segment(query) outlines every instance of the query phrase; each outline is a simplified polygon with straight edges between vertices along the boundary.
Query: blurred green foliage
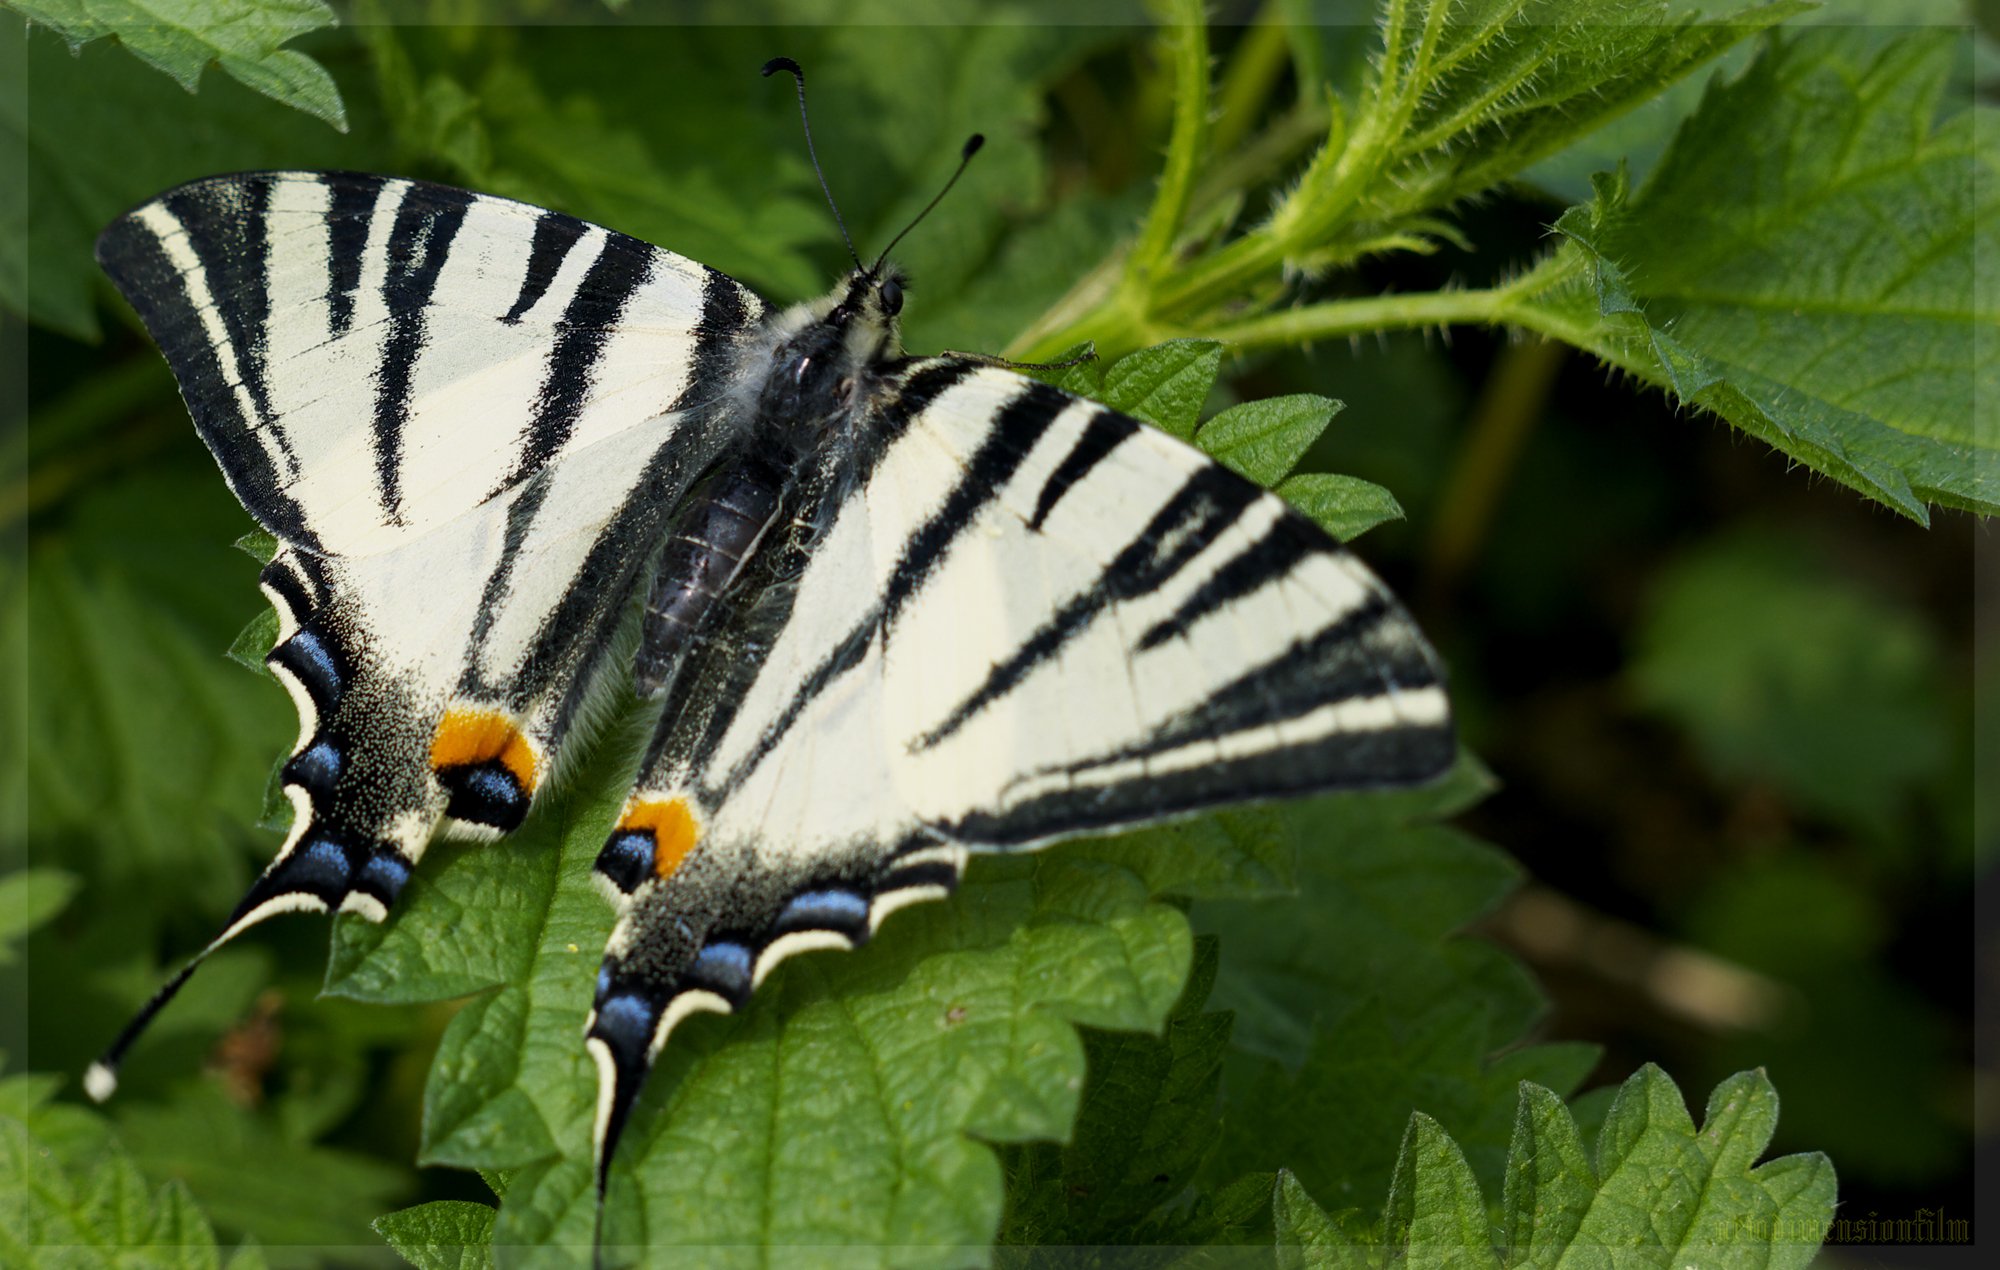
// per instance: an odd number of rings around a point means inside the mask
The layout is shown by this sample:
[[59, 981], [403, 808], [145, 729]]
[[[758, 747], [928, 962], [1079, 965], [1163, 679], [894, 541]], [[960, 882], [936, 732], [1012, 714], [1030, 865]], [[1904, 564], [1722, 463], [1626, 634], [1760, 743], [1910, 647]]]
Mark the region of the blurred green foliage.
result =
[[[782, 302], [817, 293], [845, 259], [799, 145], [793, 98], [754, 69], [781, 52], [810, 70], [821, 159], [864, 253], [922, 207], [975, 129], [990, 142], [955, 194], [898, 251], [914, 274], [909, 346], [1055, 352], [1091, 337], [1109, 357], [1060, 375], [1276, 487], [1407, 589], [1447, 656], [1472, 758], [1439, 790], [1236, 812], [976, 868], [956, 901], [900, 917], [864, 955], [787, 965], [741, 1018], [691, 1023], [651, 1082], [614, 1188], [611, 1242], [852, 1244], [860, 1257], [972, 1265], [1006, 1245], [1279, 1243], [1286, 1264], [1348, 1264], [1427, 1246], [1475, 1259], [1634, 1234], [1562, 1222], [1645, 1171], [1708, 1176], [1741, 1255], [1793, 1260], [1814, 1241], [1774, 1239], [1773, 1206], [1809, 1227], [1833, 1202], [1823, 1158], [1756, 1163], [1777, 1117], [1761, 1064], [1787, 1096], [1778, 1149], [1829, 1151], [1850, 1205], [1894, 1214], [1970, 1185], [1964, 918], [1973, 854], [1967, 521], [1929, 506], [1990, 510], [1994, 423], [1971, 399], [1992, 368], [1994, 303], [1969, 263], [1991, 247], [1992, 135], [1967, 95], [1988, 55], [1961, 29], [1779, 29], [1792, 6], [1544, 0], [1427, 3], [1278, 0], [1203, 30], [1192, 5], [934, 6], [921, 24], [890, 4], [392, 6], [291, 0], [115, 6], [13, 1], [0, 26], [0, 319], [28, 365], [0, 456], [0, 644], [10, 681], [0, 736], [0, 969], [10, 1009], [0, 1011], [0, 1230], [112, 1265], [123, 1242], [193, 1266], [346, 1263], [479, 1264], [487, 1248], [587, 1241], [590, 1066], [576, 1040], [609, 916], [584, 881], [622, 772], [617, 743], [507, 845], [434, 851], [388, 927], [337, 923], [331, 967], [312, 923], [281, 923], [213, 960], [146, 1042], [108, 1113], [77, 1106], [73, 1076], [177, 957], [206, 940], [271, 847], [262, 798], [293, 725], [281, 691], [222, 655], [260, 611], [235, 509], [150, 350], [96, 274], [89, 243], [111, 216], [182, 179], [269, 165], [408, 172], [562, 208], [708, 261]], [[1725, 1027], [1690, 1024], [1646, 980], [1648, 957], [1695, 948], [1756, 979], [1779, 1006]], [[1637, 953], [1509, 934], [1515, 866], [1481, 837], [1508, 847], [1542, 886], [1642, 932]], [[1717, 1094], [1699, 1134], [1657, 1070], [1607, 1089], [1650, 1058]], [[1465, 935], [1484, 921], [1514, 950]]]

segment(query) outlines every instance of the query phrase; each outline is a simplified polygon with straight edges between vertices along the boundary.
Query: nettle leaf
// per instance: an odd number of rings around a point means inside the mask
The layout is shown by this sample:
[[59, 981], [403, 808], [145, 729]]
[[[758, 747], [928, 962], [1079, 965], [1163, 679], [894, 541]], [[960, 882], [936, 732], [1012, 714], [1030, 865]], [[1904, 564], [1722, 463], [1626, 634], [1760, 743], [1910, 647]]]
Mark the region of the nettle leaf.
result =
[[1319, 1206], [1296, 1177], [1287, 1171], [1279, 1171], [1269, 1194], [1276, 1242], [1275, 1264], [1279, 1270], [1375, 1270], [1383, 1259], [1376, 1250], [1379, 1239], [1351, 1208], [1329, 1213]]
[[1731, 781], [1766, 781], [1803, 808], [1855, 827], [1888, 837], [1912, 794], [1942, 774], [1951, 743], [1936, 725], [1946, 701], [1944, 651], [1921, 617], [1846, 575], [1805, 544], [1765, 530], [1715, 541], [1685, 555], [1660, 577], [1640, 631], [1630, 675], [1639, 703], [1686, 729], [1715, 773]]
[[1285, 480], [1274, 491], [1341, 541], [1350, 541], [1368, 530], [1388, 521], [1403, 519], [1406, 515], [1396, 498], [1384, 487], [1357, 477], [1327, 473], [1303, 473]]
[[1593, 1161], [1571, 1113], [1552, 1091], [1523, 1081], [1502, 1191], [1500, 1245], [1496, 1250], [1481, 1189], [1464, 1155], [1434, 1119], [1413, 1115], [1397, 1163], [1379, 1237], [1324, 1212], [1294, 1179], [1281, 1179], [1276, 1203], [1280, 1265], [1368, 1267], [1387, 1256], [1412, 1265], [1467, 1267], [1547, 1266], [1616, 1257], [1656, 1264], [1791, 1270], [1810, 1262], [1832, 1220], [1836, 1198], [1833, 1168], [1822, 1154], [1793, 1155], [1756, 1166], [1776, 1127], [1777, 1095], [1760, 1071], [1738, 1074], [1715, 1088], [1698, 1132], [1675, 1086], [1659, 1069], [1648, 1064], [1621, 1086], [1599, 1135]]
[[1226, 1138], [1205, 1176], [1230, 1179], [1248, 1172], [1289, 1168], [1311, 1189], [1348, 1205], [1381, 1193], [1390, 1183], [1398, 1134], [1413, 1110], [1427, 1111], [1458, 1134], [1479, 1175], [1497, 1184], [1509, 1134], [1507, 1094], [1521, 1078], [1574, 1090], [1594, 1064], [1595, 1048], [1579, 1044], [1516, 1045], [1543, 1008], [1540, 993], [1521, 966], [1492, 945], [1457, 933], [1499, 902], [1516, 883], [1516, 868], [1493, 848], [1435, 822], [1483, 794], [1486, 780], [1475, 764], [1463, 763], [1455, 777], [1423, 791], [1322, 799], [1299, 810], [1300, 894], [1256, 903], [1205, 903], [1195, 909], [1196, 929], [1220, 935], [1223, 956], [1215, 1003], [1236, 1011], [1235, 1054], [1224, 1075]]
[[1093, 396], [1107, 406], [1146, 421], [1183, 440], [1193, 439], [1202, 407], [1219, 372], [1222, 348], [1217, 342], [1201, 340], [1175, 340], [1128, 354], [1103, 370], [1101, 384]]
[[189, 1270], [215, 1270], [220, 1260], [213, 1228], [187, 1191], [176, 1182], [152, 1190], [133, 1163], [109, 1138], [98, 1140], [87, 1154], [73, 1157], [39, 1136], [12, 1114], [0, 1113], [0, 1262], [21, 1266], [49, 1264], [48, 1255], [60, 1248], [68, 1264], [133, 1264]]
[[[1396, 141], [1398, 157], [1370, 200], [1398, 210], [1443, 206], [1494, 185], [1643, 101], [1746, 37], [1811, 7], [1793, 0], [1746, 8], [1723, 17], [1699, 20], [1655, 0], [1418, 0], [1388, 7], [1386, 37], [1405, 59], [1398, 76], [1421, 88], [1421, 98]], [[1450, 6], [1433, 46], [1423, 40], [1426, 26], [1436, 21], [1435, 9]]]
[[1614, 365], [1714, 412], [1794, 458], [1924, 523], [1926, 501], [1987, 512], [2000, 508], [1992, 414], [1977, 408], [1976, 389], [1994, 375], [2000, 346], [1979, 336], [2000, 311], [1991, 292], [1979, 287], [1975, 260], [2000, 246], [2000, 184], [1978, 177], [1997, 161], [1982, 107], [1943, 109], [1940, 102], [1964, 45], [1957, 31], [1925, 31], [1887, 40], [1869, 30], [1818, 28], [1775, 39], [1739, 80], [1715, 88], [1637, 195], [1618, 178], [1599, 178], [1596, 200], [1563, 215], [1564, 248], [1519, 290], [1525, 321], [1581, 345]]
[[434, 1201], [378, 1217], [372, 1226], [399, 1255], [420, 1270], [477, 1270], [494, 1265], [491, 1242], [496, 1212], [491, 1206], [465, 1201]]
[[0, 876], [0, 967], [14, 964], [20, 953], [14, 941], [47, 921], [64, 908], [80, 886], [79, 880], [72, 874], [52, 868], [31, 868]]
[[34, 321], [81, 339], [95, 339], [99, 328], [93, 298], [103, 283], [91, 250], [97, 234], [117, 214], [177, 183], [218, 172], [280, 167], [316, 167], [379, 170], [392, 164], [379, 128], [367, 127], [368, 101], [356, 104], [358, 128], [346, 137], [229, 81], [212, 82], [199, 96], [189, 96], [99, 41], [72, 53], [57, 39], [14, 22], [0, 22], [0, 65], [22, 68], [28, 91], [0, 94], [0, 134], [26, 161], [17, 179], [0, 183], [0, 187], [0, 301]]
[[117, 39], [137, 58], [167, 74], [191, 94], [197, 90], [203, 71], [212, 63], [249, 88], [346, 131], [347, 117], [338, 88], [328, 71], [307, 54], [282, 47], [299, 36], [336, 25], [334, 11], [318, 0], [10, 0], [5, 2], [29, 20], [58, 32], [73, 49], [107, 36]]
[[1576, 1124], [1553, 1093], [1530, 1084], [1523, 1087], [1502, 1207], [1508, 1265], [1542, 1261], [1549, 1248], [1653, 1250], [1663, 1262], [1787, 1270], [1810, 1263], [1832, 1219], [1836, 1198], [1835, 1172], [1825, 1156], [1815, 1153], [1789, 1156], [1755, 1165], [1771, 1141], [1778, 1119], [1778, 1095], [1761, 1071], [1740, 1073], [1715, 1087], [1698, 1133], [1674, 1084], [1661, 1070], [1649, 1063], [1622, 1085], [1597, 1140], [1595, 1160], [1587, 1158]]
[[1197, 446], [1220, 463], [1262, 485], [1273, 487], [1292, 470], [1306, 450], [1319, 438], [1343, 405], [1338, 401], [1309, 393], [1249, 401], [1222, 411], [1200, 426], [1194, 437]]
[[75, 530], [35, 545], [23, 571], [0, 569], [0, 595], [17, 618], [0, 628], [0, 642], [20, 653], [32, 641], [36, 674], [26, 687], [23, 711], [5, 717], [25, 730], [5, 747], [23, 758], [26, 793], [33, 801], [32, 842], [52, 857], [88, 861], [98, 887], [108, 882], [149, 896], [156, 911], [166, 896], [197, 903], [204, 912], [225, 913], [249, 879], [252, 838], [246, 830], [273, 754], [285, 749], [293, 731], [281, 689], [246, 676], [213, 651], [227, 638], [231, 616], [247, 612], [255, 573], [222, 544], [242, 518], [211, 473], [189, 474], [169, 469], [111, 481], [77, 500]]
[[1086, 1030], [1087, 1078], [1074, 1132], [1067, 1145], [1037, 1144], [1007, 1150], [1008, 1208], [1002, 1243], [1060, 1247], [1148, 1242], [1162, 1231], [1161, 1211], [1180, 1199], [1221, 1132], [1216, 1098], [1232, 1020], [1227, 1014], [1202, 1011], [1218, 964], [1214, 940], [1201, 940], [1186, 989], [1161, 1035]]
[[230, 1101], [216, 1081], [183, 1081], [168, 1100], [156, 1103], [125, 1099], [117, 1104], [115, 1120], [119, 1137], [133, 1162], [148, 1176], [183, 1184], [223, 1229], [255, 1232], [273, 1255], [283, 1252], [286, 1245], [336, 1246], [366, 1243], [369, 1221], [409, 1188], [408, 1170], [356, 1152], [295, 1140], [268, 1114], [250, 1111]]

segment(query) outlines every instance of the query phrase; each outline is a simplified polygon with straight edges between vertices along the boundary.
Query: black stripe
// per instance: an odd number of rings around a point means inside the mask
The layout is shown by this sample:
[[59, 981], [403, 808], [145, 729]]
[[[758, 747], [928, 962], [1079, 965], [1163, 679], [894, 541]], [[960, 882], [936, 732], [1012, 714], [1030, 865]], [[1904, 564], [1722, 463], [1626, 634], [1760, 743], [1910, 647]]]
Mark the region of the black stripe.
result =
[[1184, 813], [1253, 800], [1415, 783], [1435, 778], [1449, 768], [1456, 754], [1453, 728], [1446, 724], [1335, 735], [1309, 746], [1287, 748], [1181, 769], [1162, 779], [1090, 784], [1055, 791], [998, 811], [980, 811], [933, 827], [958, 841], [990, 848], [1019, 848], [1078, 833], [1141, 824]]
[[[232, 385], [222, 372], [219, 354], [193, 305], [187, 280], [169, 258], [162, 240], [133, 213], [114, 221], [96, 240], [96, 258], [137, 313], [168, 361], [202, 439], [215, 456], [239, 501], [268, 529], [282, 539], [317, 549], [320, 542], [307, 526], [303, 511], [287, 492], [254, 420], [243, 417]], [[236, 180], [215, 182], [234, 189]]]
[[1007, 660], [994, 666], [980, 687], [937, 726], [913, 742], [918, 749], [929, 749], [951, 736], [984, 709], [1006, 694], [1114, 604], [1147, 594], [1167, 582], [1263, 493], [1254, 484], [1216, 465], [1197, 471], [1105, 569], [1096, 582], [1065, 603]]
[[[890, 443], [902, 436], [914, 419], [932, 406], [939, 397], [981, 368], [983, 364], [961, 358], [941, 357], [906, 362], [883, 367], [893, 394], [864, 421], [860, 431], [875, 444], [868, 457], [877, 460]], [[872, 463], [856, 474], [863, 482], [872, 472]]]
[[278, 594], [295, 624], [305, 625], [315, 608], [315, 600], [308, 590], [305, 582], [285, 557], [280, 557], [267, 564], [260, 573], [260, 581]]
[[1140, 425], [1129, 417], [1111, 411], [1100, 411], [1090, 418], [1077, 444], [1051, 475], [1039, 493], [1030, 528], [1039, 530], [1046, 518], [1065, 494], [1100, 462], [1122, 441], [1136, 432]]
[[321, 178], [330, 193], [328, 220], [327, 302], [330, 334], [336, 338], [350, 331], [373, 210], [386, 182], [378, 178], [345, 175], [328, 175]]
[[752, 320], [754, 310], [748, 293], [730, 278], [715, 269], [705, 267], [701, 317], [692, 333], [695, 342], [688, 382], [667, 409], [673, 411], [687, 410], [708, 402], [735, 370], [739, 336]]
[[671, 441], [656, 450], [646, 470], [598, 538], [556, 604], [544, 617], [516, 680], [514, 695], [525, 702], [567, 674], [570, 687], [552, 727], [561, 736], [587, 696], [597, 666], [610, 646], [636, 584], [636, 576], [660, 536], [665, 519], [690, 480], [693, 462], [701, 456]]
[[937, 511], [908, 538], [883, 600], [883, 625], [891, 626], [907, 601], [925, 583], [945, 553], [974, 517], [1012, 478], [1047, 427], [1072, 399], [1064, 393], [1040, 382], [1026, 381], [1026, 389], [1004, 408], [964, 468], [963, 474]]
[[300, 472], [297, 457], [272, 415], [267, 378], [268, 330], [270, 316], [268, 215], [273, 178], [260, 175], [227, 187], [211, 182], [182, 187], [163, 198], [162, 203], [185, 227], [188, 242], [198, 261], [233, 352], [241, 386], [249, 394], [257, 416], [252, 427], [275, 442], [293, 478]]
[[438, 186], [408, 190], [397, 211], [388, 242], [383, 297], [388, 314], [388, 332], [376, 373], [377, 392], [373, 423], [373, 442], [381, 501], [389, 524], [403, 524], [400, 483], [403, 432], [408, 422], [413, 375], [427, 338], [426, 312], [451, 246], [475, 195]]
[[313, 604], [317, 606], [333, 593], [333, 582], [326, 556], [310, 552], [288, 552], [284, 557], [285, 563], [312, 587], [315, 593]]
[[1357, 698], [1377, 696], [1393, 688], [1420, 688], [1436, 684], [1439, 677], [1411, 623], [1377, 592], [1356, 609], [1310, 637], [1296, 640], [1277, 656], [1222, 685], [1197, 707], [1167, 721], [1133, 746], [1038, 772], [1080, 774], [1092, 769], [1171, 751], [1192, 744], [1305, 716], [1318, 708]]
[[1284, 576], [1321, 546], [1307, 532], [1287, 517], [1281, 517], [1264, 536], [1215, 572], [1169, 616], [1148, 629], [1136, 644], [1136, 651], [1147, 651], [1185, 632], [1204, 617]]
[[536, 219], [529, 255], [520, 291], [513, 304], [501, 320], [509, 325], [516, 324], [546, 294], [567, 255], [587, 229], [585, 223], [573, 217], [553, 212], [545, 212]]
[[899, 866], [886, 871], [877, 882], [876, 893], [881, 895], [896, 891], [937, 885], [950, 892], [955, 890], [960, 880], [959, 870], [950, 862], [939, 860]]
[[548, 357], [526, 445], [509, 481], [518, 480], [547, 463], [570, 437], [590, 394], [594, 370], [628, 299], [652, 276], [655, 250], [631, 238], [610, 234], [559, 319], [557, 337]]
[[469, 659], [461, 678], [459, 694], [476, 699], [489, 698], [499, 693], [484, 680], [477, 651], [481, 651], [511, 587], [512, 578], [526, 539], [552, 485], [545, 471], [521, 488], [508, 507], [500, 558], [486, 581], [467, 645], [476, 654]]

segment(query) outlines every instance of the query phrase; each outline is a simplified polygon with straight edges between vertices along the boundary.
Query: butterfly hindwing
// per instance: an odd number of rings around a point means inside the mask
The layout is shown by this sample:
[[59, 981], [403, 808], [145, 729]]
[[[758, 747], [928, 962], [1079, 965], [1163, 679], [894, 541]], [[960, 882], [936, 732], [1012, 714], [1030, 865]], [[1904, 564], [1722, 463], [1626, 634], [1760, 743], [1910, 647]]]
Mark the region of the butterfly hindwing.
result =
[[1024, 849], [1082, 831], [1112, 829], [1233, 801], [1424, 779], [1447, 766], [1455, 746], [1438, 666], [1414, 625], [1365, 567], [1282, 500], [1153, 428], [1005, 369], [949, 357], [902, 363], [879, 389], [843, 464], [809, 491], [792, 535], [759, 562], [760, 579], [692, 666], [598, 866], [621, 906], [590, 1028], [603, 1083], [598, 1130], [600, 1162], [621, 1129], [633, 1091], [675, 1025], [692, 1010], [732, 1010], [790, 952], [858, 946], [896, 907], [950, 893], [971, 851]]

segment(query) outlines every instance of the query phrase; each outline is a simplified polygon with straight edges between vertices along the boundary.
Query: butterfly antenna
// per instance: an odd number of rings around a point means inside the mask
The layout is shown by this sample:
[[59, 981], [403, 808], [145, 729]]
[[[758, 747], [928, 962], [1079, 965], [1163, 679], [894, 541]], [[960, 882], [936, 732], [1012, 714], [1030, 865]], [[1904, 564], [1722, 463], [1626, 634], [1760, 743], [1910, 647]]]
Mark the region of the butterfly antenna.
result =
[[770, 60], [762, 67], [761, 74], [766, 77], [783, 70], [795, 78], [800, 113], [809, 155], [817, 177], [848, 251], [858, 271], [863, 267], [850, 235], [831, 192], [816, 154], [807, 112], [803, 71], [797, 62], [790, 58], [778, 57]]
[[957, 168], [941, 190], [905, 228], [895, 236], [869, 271], [871, 275], [878, 273], [897, 244], [938, 205], [963, 174], [972, 158], [982, 148], [984, 141], [983, 135], [975, 133], [969, 137], [962, 148], [961, 157]]

